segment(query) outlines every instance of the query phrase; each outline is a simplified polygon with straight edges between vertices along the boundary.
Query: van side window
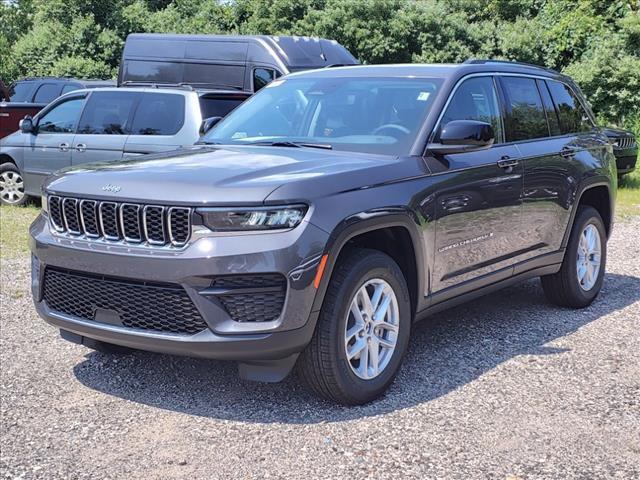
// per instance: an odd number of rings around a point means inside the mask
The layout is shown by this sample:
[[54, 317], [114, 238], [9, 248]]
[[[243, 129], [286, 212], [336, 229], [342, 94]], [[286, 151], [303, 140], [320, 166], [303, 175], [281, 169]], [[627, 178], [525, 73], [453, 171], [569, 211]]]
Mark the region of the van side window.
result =
[[131, 132], [134, 135], [174, 135], [181, 129], [184, 123], [185, 115], [185, 100], [183, 95], [156, 93], [144, 93], [135, 113], [132, 125]]
[[558, 115], [545, 82], [541, 80], [536, 80], [537, 84], [543, 103], [547, 117], [549, 127], [549, 131], [551, 136], [556, 136], [561, 134], [559, 123]]
[[61, 88], [60, 84], [45, 83], [40, 86], [36, 92], [34, 99], [34, 103], [43, 103], [48, 104], [60, 95]]
[[502, 120], [498, 101], [494, 83], [492, 77], [488, 76], [486, 77], [477, 77], [465, 80], [455, 92], [442, 118], [440, 125], [442, 127], [451, 121], [456, 120], [473, 120], [485, 122], [491, 124], [495, 133], [496, 143], [503, 142]]
[[77, 90], [83, 87], [80, 86], [75, 84], [67, 84], [63, 86], [62, 90], [61, 95], [69, 92]]
[[575, 133], [590, 131], [593, 127], [593, 123], [587, 113], [569, 87], [557, 81], [546, 81], [550, 92], [557, 109], [560, 123], [560, 127], [562, 134]]
[[269, 83], [276, 78], [276, 71], [272, 69], [262, 68], [256, 68], [253, 72], [253, 87], [255, 93]]
[[107, 92], [93, 92], [90, 97], [81, 118], [77, 134], [92, 134], [121, 135], [129, 133], [127, 123], [132, 109], [138, 94], [131, 92], [120, 92], [111, 91]]
[[549, 133], [546, 116], [538, 89], [535, 80], [531, 78], [503, 76], [500, 80], [504, 90], [507, 111], [505, 124], [507, 135], [507, 141], [519, 141], [547, 137]]

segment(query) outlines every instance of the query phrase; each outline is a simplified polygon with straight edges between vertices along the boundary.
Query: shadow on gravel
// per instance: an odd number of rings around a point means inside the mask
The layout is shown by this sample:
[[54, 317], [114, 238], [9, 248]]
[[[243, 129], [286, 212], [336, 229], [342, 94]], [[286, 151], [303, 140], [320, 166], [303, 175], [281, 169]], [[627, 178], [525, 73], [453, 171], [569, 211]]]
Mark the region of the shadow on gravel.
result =
[[74, 372], [79, 381], [90, 388], [131, 401], [181, 413], [227, 420], [260, 423], [310, 423], [343, 421], [378, 415], [430, 401], [473, 381], [499, 364], [519, 355], [560, 355], [567, 350], [546, 345], [606, 315], [640, 300], [640, 278], [610, 274], [599, 297], [589, 308], [582, 310], [567, 310], [555, 308], [546, 303], [538, 281], [532, 281], [503, 290], [462, 306], [443, 312], [416, 326], [406, 359], [397, 379], [384, 398], [361, 407], [341, 407], [318, 399], [306, 391], [294, 377], [279, 384], [265, 384], [241, 381], [233, 363], [168, 356], [144, 352], [119, 357], [90, 353], [83, 362], [75, 366]]

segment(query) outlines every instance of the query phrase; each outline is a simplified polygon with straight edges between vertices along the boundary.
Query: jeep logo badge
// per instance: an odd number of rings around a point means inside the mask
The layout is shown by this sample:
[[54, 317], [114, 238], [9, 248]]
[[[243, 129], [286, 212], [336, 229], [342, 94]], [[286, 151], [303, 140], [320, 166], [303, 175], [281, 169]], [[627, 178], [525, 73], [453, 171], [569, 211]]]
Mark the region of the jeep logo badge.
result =
[[104, 186], [103, 185], [102, 190], [114, 193], [115, 193], [119, 192], [121, 189], [121, 187], [116, 185], [108, 184]]

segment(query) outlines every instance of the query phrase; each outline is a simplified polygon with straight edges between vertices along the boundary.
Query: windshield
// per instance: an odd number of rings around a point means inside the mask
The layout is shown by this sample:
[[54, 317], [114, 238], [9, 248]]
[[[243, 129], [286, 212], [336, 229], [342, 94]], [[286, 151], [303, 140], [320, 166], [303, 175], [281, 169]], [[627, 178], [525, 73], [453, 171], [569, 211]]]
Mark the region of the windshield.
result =
[[293, 78], [274, 81], [239, 107], [202, 138], [203, 142], [225, 144], [266, 144], [285, 141], [306, 144], [316, 144], [339, 150], [397, 155], [408, 154], [422, 124], [432, 104], [441, 80], [420, 78], [355, 78]]

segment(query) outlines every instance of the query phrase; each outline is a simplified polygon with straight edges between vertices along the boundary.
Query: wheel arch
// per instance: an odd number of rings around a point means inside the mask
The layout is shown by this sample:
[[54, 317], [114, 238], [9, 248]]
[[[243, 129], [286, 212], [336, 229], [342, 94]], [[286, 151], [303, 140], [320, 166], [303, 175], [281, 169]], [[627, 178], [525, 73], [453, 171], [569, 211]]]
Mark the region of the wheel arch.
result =
[[11, 163], [17, 166], [18, 166], [15, 160], [9, 155], [5, 153], [0, 153], [0, 164]]
[[[413, 316], [424, 306], [424, 296], [419, 293], [425, 291], [426, 278], [425, 267], [425, 254], [417, 220], [411, 212], [403, 208], [394, 209], [363, 212], [349, 216], [339, 223], [330, 236], [324, 252], [327, 256], [327, 260], [312, 308], [313, 312], [320, 310], [333, 272], [342, 255], [351, 248], [371, 248], [386, 253], [398, 263], [405, 277], [410, 295]], [[408, 247], [412, 251], [405, 251]]]
[[611, 182], [607, 179], [605, 180], [596, 178], [583, 185], [576, 196], [569, 223], [569, 228], [567, 228], [562, 243], [562, 247], [566, 248], [579, 207], [583, 205], [591, 206], [597, 210], [602, 218], [607, 233], [607, 237], [610, 237], [612, 231], [614, 219], [615, 197], [615, 193], [611, 188]]

